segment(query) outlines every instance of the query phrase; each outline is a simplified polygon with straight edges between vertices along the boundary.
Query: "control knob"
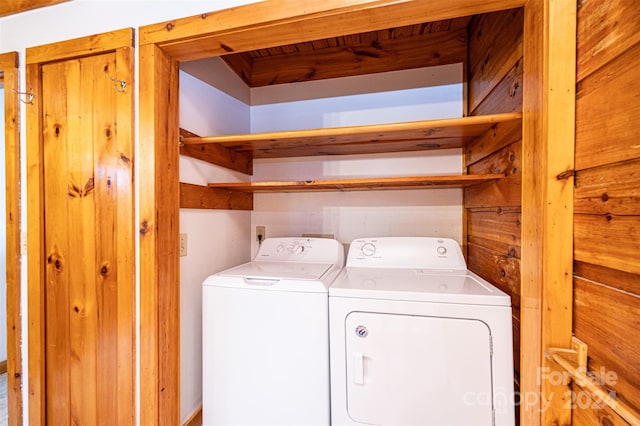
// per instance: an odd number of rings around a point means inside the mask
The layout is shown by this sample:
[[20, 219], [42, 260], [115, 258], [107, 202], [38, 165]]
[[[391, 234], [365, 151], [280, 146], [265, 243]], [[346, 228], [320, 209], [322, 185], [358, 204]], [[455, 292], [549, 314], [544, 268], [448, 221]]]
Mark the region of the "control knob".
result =
[[366, 243], [361, 247], [361, 251], [363, 255], [367, 256], [371, 256], [375, 253], [376, 249], [375, 245], [371, 243]]

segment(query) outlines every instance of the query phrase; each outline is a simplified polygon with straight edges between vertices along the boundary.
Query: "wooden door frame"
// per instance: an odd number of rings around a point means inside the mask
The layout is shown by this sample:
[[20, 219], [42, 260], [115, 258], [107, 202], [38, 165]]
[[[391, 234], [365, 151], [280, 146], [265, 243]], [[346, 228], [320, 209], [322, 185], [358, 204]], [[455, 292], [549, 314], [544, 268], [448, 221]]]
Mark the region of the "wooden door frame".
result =
[[[20, 310], [21, 302], [21, 261], [20, 222], [21, 218], [20, 205], [20, 150], [19, 127], [19, 108], [21, 96], [19, 92], [19, 68], [17, 52], [0, 54], [0, 71], [3, 72], [4, 94], [5, 172], [6, 201], [6, 307], [7, 329], [7, 388], [9, 425], [22, 425], [22, 364], [21, 335], [22, 331]], [[28, 96], [21, 97], [28, 102]]]
[[[28, 277], [27, 281], [28, 319], [28, 403], [29, 425], [46, 425], [45, 364], [45, 270], [46, 266], [44, 238], [45, 232], [44, 215], [44, 192], [43, 138], [41, 70], [43, 64], [58, 61], [112, 52], [116, 52], [119, 61], [123, 62], [121, 78], [127, 78], [124, 74], [131, 73], [127, 81], [129, 93], [128, 98], [132, 98], [133, 76], [133, 29], [122, 30], [26, 49], [26, 81], [29, 92], [33, 94], [33, 102], [27, 106], [27, 231], [27, 259]], [[128, 100], [124, 103], [130, 106], [130, 111], [118, 111], [118, 125], [117, 132], [122, 135], [128, 135], [133, 143], [133, 102]], [[129, 375], [134, 376], [134, 360], [133, 353], [122, 369], [131, 371]], [[134, 251], [132, 248], [131, 271], [122, 271], [134, 282]], [[131, 377], [131, 422], [134, 418], [133, 393], [135, 377]], [[133, 162], [123, 154], [123, 161]], [[117, 275], [119, 280], [121, 271]]]
[[145, 166], [140, 175], [140, 186], [145, 189], [140, 198], [141, 315], [140, 320], [141, 364], [145, 370], [141, 377], [141, 397], [140, 418], [142, 424], [179, 424], [179, 317], [178, 228], [179, 200], [173, 194], [178, 188], [178, 62], [333, 36], [520, 7], [525, 9], [523, 122], [522, 285], [522, 330], [527, 336], [521, 340], [521, 394], [530, 398], [521, 413], [521, 423], [528, 425], [565, 423], [571, 412], [564, 408], [566, 387], [539, 384], [540, 366], [548, 366], [543, 353], [548, 346], [569, 347], [572, 330], [572, 221], [575, 71], [570, 62], [575, 60], [575, 3], [546, 0], [417, 0], [400, 2], [393, 0], [272, 0], [147, 26], [140, 28], [140, 93], [139, 104], [140, 163]]

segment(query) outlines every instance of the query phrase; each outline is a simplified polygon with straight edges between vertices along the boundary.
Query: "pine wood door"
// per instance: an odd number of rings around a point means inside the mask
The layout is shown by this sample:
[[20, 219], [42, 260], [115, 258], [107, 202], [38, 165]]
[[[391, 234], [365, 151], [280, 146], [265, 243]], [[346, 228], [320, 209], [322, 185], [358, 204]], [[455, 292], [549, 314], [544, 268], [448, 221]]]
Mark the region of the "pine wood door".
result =
[[29, 145], [30, 167], [37, 161], [40, 172], [38, 202], [41, 210], [40, 219], [29, 215], [30, 223], [38, 219], [41, 249], [41, 296], [37, 305], [29, 307], [40, 314], [40, 322], [33, 327], [41, 331], [40, 354], [44, 361], [31, 384], [44, 394], [37, 403], [41, 406], [35, 414], [47, 424], [122, 425], [134, 423], [134, 288], [133, 194], [131, 128], [131, 48], [124, 48], [30, 65], [29, 79], [37, 88], [38, 128], [42, 129], [37, 146]]

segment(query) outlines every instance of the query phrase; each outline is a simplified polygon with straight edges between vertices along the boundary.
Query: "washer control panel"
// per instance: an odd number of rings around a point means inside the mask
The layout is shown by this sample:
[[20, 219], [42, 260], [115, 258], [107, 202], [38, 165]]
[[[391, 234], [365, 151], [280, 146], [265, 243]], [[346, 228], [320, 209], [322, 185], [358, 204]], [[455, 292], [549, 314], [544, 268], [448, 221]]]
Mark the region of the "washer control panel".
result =
[[335, 239], [317, 238], [294, 238], [284, 237], [282, 238], [269, 238], [263, 241], [257, 254], [255, 260], [290, 261], [318, 262], [335, 263], [341, 264], [344, 257], [344, 246]]
[[378, 238], [358, 238], [351, 243], [347, 259], [347, 266], [358, 267], [401, 268], [447, 270], [466, 270], [466, 264], [459, 244], [454, 239], [431, 237], [382, 237]]

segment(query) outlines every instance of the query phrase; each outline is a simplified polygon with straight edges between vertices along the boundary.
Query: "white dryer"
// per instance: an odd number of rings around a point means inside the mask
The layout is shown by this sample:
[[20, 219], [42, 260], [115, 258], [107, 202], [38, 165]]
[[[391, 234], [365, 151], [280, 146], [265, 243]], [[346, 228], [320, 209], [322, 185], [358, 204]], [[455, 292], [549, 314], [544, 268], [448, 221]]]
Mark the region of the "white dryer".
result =
[[344, 266], [344, 247], [337, 240], [316, 238], [271, 238], [264, 240], [254, 260], [208, 277], [203, 284], [203, 425], [252, 425], [330, 425], [328, 306], [328, 287]]
[[515, 424], [514, 411], [511, 305], [509, 296], [467, 269], [460, 247], [454, 240], [441, 238], [359, 238], [351, 243], [345, 268], [329, 289], [330, 321], [331, 385], [332, 425], [444, 426], [511, 425]]

